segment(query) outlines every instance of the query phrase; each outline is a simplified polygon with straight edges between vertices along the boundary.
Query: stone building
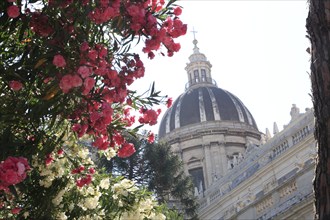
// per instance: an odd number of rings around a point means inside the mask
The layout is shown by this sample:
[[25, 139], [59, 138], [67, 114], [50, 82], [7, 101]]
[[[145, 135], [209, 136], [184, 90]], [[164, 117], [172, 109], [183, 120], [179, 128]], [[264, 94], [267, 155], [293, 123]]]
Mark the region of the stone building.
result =
[[199, 202], [199, 219], [314, 219], [313, 194], [313, 182], [316, 151], [315, 140], [313, 136], [314, 126], [313, 110], [307, 108], [305, 113], [301, 113], [294, 104], [291, 110], [291, 120], [280, 133], [275, 122], [272, 138], [268, 129], [265, 135], [259, 131], [252, 115], [240, 99], [233, 94], [218, 87], [211, 74], [211, 65], [204, 54], [200, 52], [195, 38], [193, 52], [186, 67], [188, 78], [185, 92], [178, 97], [164, 115], [159, 128], [159, 140], [169, 143], [174, 151], [180, 156], [184, 163], [185, 172], [193, 177], [195, 192]]

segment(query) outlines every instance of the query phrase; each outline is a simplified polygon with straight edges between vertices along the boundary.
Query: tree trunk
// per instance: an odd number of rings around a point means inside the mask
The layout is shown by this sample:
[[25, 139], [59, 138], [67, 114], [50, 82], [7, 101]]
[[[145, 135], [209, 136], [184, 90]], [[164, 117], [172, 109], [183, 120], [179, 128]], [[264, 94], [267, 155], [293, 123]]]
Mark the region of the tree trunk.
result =
[[310, 8], [306, 26], [311, 42], [311, 74], [312, 88], [313, 102], [315, 113], [315, 138], [317, 139], [318, 149], [318, 154], [315, 177], [314, 184], [315, 195], [316, 219], [330, 219], [330, 116], [330, 55], [330, 0], [310, 0]]

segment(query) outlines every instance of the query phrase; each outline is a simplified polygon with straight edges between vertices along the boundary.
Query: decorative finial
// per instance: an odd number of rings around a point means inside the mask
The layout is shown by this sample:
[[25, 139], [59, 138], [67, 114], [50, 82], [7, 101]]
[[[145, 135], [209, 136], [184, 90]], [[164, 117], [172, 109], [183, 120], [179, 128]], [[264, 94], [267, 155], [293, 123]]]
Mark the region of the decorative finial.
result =
[[278, 132], [279, 134], [279, 130], [276, 122], [274, 122], [273, 127], [273, 133], [275, 136]]
[[194, 49], [194, 53], [199, 53], [199, 48], [197, 46], [198, 41], [196, 40], [196, 36], [194, 35], [198, 32], [194, 30], [194, 26], [193, 28], [193, 31], [190, 31], [193, 33], [194, 39], [193, 41], [194, 47], [193, 51]]

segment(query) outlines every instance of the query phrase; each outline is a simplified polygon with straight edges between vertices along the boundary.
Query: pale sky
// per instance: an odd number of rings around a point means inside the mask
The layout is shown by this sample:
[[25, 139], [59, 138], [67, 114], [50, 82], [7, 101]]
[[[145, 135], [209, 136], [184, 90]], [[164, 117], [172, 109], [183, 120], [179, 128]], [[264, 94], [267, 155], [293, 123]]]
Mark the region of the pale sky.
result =
[[[277, 123], [280, 131], [290, 120], [290, 109], [295, 103], [301, 112], [305, 112], [305, 108], [312, 108], [312, 103], [310, 95], [311, 91], [309, 74], [310, 70], [310, 55], [305, 51], [309, 46], [309, 42], [306, 36], [305, 22], [307, 17], [308, 9], [307, 1], [222, 1], [204, 1], [185, 0], [176, 2], [183, 7], [182, 21], [188, 24], [187, 34], [178, 40], [181, 44], [181, 51], [170, 58], [159, 55], [149, 62], [145, 55], [141, 55], [146, 67], [145, 77], [135, 82], [132, 88], [142, 92], [155, 80], [156, 89], [170, 96], [174, 100], [182, 93], [188, 80], [185, 68], [189, 56], [193, 51], [193, 36], [192, 32], [193, 28], [197, 31], [196, 37], [201, 53], [204, 53], [212, 65], [211, 73], [218, 86], [236, 95], [250, 111], [257, 123], [259, 130], [264, 133], [267, 127], [273, 133], [273, 122]], [[151, 129], [158, 134], [158, 127], [161, 120], [162, 114], [157, 124]]]

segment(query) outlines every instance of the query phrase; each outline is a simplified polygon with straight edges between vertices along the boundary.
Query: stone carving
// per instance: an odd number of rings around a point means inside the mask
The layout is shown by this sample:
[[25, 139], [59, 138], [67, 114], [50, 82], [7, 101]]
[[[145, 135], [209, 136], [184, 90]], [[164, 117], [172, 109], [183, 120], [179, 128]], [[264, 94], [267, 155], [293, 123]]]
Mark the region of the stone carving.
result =
[[283, 198], [291, 194], [295, 191], [297, 190], [297, 188], [296, 181], [294, 181], [290, 183], [283, 187], [279, 190], [280, 198]]
[[256, 205], [256, 210], [258, 214], [259, 214], [268, 209], [272, 206], [273, 206], [273, 202], [274, 204], [272, 196], [270, 196], [266, 198]]
[[298, 117], [300, 113], [300, 109], [296, 107], [296, 104], [293, 104], [290, 112], [291, 117], [291, 121], [295, 120], [297, 117], [298, 119]]
[[263, 188], [264, 192], [265, 193], [266, 193], [270, 191], [276, 187], [277, 186], [277, 182], [276, 177], [273, 176], [270, 180], [270, 182], [269, 180], [266, 184], [265, 183]]

